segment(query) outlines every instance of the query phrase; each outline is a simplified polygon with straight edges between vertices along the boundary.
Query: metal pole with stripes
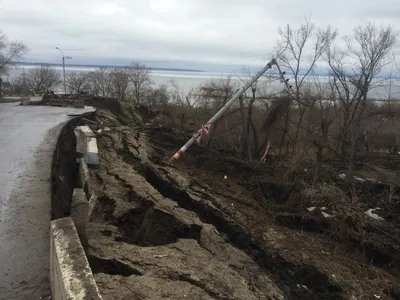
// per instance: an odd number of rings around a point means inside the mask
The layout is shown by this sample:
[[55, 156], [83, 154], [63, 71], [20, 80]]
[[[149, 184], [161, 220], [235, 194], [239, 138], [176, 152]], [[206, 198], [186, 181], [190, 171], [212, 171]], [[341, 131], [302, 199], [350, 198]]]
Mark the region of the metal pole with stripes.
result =
[[[239, 89], [223, 107], [208, 121], [206, 125], [212, 124], [218, 120], [229, 108], [233, 103], [237, 101], [242, 94], [255, 82], [269, 69], [271, 69], [273, 65], [276, 65], [277, 63], [275, 58], [274, 58], [269, 62], [249, 80], [243, 87]], [[174, 161], [180, 158], [195, 141], [194, 135], [190, 140], [175, 153], [170, 159], [170, 161]], [[202, 134], [206, 135], [209, 133], [204, 131], [203, 127], [198, 131], [197, 135]]]

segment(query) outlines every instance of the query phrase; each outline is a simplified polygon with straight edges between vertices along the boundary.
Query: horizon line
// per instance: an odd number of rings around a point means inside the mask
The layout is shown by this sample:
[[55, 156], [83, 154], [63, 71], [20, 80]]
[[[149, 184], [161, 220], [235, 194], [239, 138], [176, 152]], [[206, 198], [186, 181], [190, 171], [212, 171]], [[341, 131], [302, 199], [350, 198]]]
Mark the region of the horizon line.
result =
[[[75, 64], [71, 63], [73, 64], [65, 64], [65, 67], [78, 67], [99, 68], [121, 68], [130, 67], [126, 65], [125, 65], [99, 64]], [[154, 67], [145, 67], [151, 70], [170, 71], [192, 72], [205, 72], [207, 71], [201, 70], [184, 68]], [[63, 65], [59, 63], [54, 63], [32, 62], [15, 62], [14, 65], [21, 65], [36, 66], [45, 65], [62, 67]]]
[[[145, 67], [151, 70], [160, 71], [170, 71], [185, 72], [208, 73], [213, 73], [215, 72], [210, 72], [203, 70], [184, 68], [162, 67]], [[66, 64], [65, 67], [76, 67], [99, 68], [105, 68], [109, 69], [114, 68], [121, 68], [130, 67], [127, 65], [117, 65], [107, 64], [103, 65], [101, 64], [75, 64]], [[60, 63], [54, 63], [32, 62], [15, 62], [14, 65], [27, 66], [36, 66], [45, 65], [61, 67], [64, 66]], [[316, 72], [315, 76], [320, 77], [320, 76], [324, 77], [329, 76], [328, 72], [320, 70]], [[381, 73], [375, 77], [381, 79], [386, 78], [386, 79], [390, 78], [389, 74]], [[391, 76], [392, 79], [399, 80], [400, 76]], [[278, 75], [278, 72], [273, 72], [272, 71], [273, 75]], [[221, 74], [232, 74], [230, 73], [222, 72]], [[285, 74], [291, 77], [294, 75], [292, 74]], [[300, 76], [303, 74], [299, 74]]]

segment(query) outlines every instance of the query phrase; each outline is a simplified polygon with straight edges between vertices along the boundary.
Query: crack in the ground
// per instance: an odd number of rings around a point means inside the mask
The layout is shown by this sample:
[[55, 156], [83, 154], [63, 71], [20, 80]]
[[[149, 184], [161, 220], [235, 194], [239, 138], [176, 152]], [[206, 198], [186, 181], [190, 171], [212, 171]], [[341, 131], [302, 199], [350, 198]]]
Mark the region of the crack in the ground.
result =
[[106, 171], [106, 175], [107, 174], [111, 176], [115, 178], [114, 179], [121, 182], [122, 186], [128, 189], [132, 189], [132, 185], [129, 182], [122, 178], [117, 174], [113, 172], [109, 171], [110, 170], [106, 167], [105, 166]]
[[167, 274], [169, 279], [173, 281], [181, 281], [186, 282], [192, 285], [201, 289], [211, 297], [212, 297], [218, 300], [223, 300], [234, 299], [236, 298], [231, 297], [228, 295], [221, 295], [221, 293], [219, 293], [206, 286], [206, 284], [202, 282], [200, 278], [195, 275], [189, 274], [179, 274], [178, 272], [174, 271]]
[[[203, 222], [213, 224], [220, 232], [224, 232], [234, 247], [237, 247], [248, 253], [251, 257], [271, 275], [277, 279], [276, 283], [285, 282], [291, 284], [290, 295], [291, 299], [304, 299], [304, 296], [293, 293], [297, 287], [297, 282], [303, 281], [308, 287], [314, 291], [312, 296], [307, 295], [305, 299], [320, 299], [321, 296], [325, 299], [340, 299], [342, 291], [340, 287], [333, 285], [327, 277], [311, 266], [303, 266], [299, 268], [293, 263], [288, 261], [276, 253], [269, 253], [240, 226], [221, 211], [205, 205], [199, 201], [192, 199], [188, 193], [176, 187], [164, 179], [150, 166], [146, 164], [142, 166], [143, 174], [148, 182], [165, 197], [167, 197], [177, 202], [179, 206], [196, 213]], [[297, 279], [294, 280], [288, 275], [287, 270], [299, 269], [294, 274]], [[277, 272], [277, 268], [282, 269]]]
[[113, 258], [109, 259], [102, 258], [92, 255], [88, 255], [88, 260], [93, 273], [95, 274], [99, 273], [103, 273], [111, 275], [119, 275], [127, 277], [134, 275], [140, 275], [138, 276], [144, 275], [143, 271], [136, 269], [129, 265], [119, 260]]
[[172, 214], [166, 212], [154, 206], [142, 207], [139, 209], [133, 209], [129, 210], [118, 218], [114, 223], [123, 231], [123, 235], [115, 240], [142, 246], [157, 246], [175, 243], [179, 239], [198, 239], [202, 227], [195, 224], [186, 224], [177, 218]]

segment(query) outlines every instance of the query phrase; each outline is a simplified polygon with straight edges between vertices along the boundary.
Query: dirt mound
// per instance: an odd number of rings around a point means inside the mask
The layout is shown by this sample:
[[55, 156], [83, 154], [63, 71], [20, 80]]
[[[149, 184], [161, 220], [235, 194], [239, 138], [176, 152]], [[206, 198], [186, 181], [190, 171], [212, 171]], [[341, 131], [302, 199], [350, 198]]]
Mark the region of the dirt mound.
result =
[[135, 109], [135, 104], [131, 101], [121, 101], [115, 98], [103, 97], [94, 96], [86, 99], [86, 104], [98, 108], [96, 109], [101, 109], [106, 110], [114, 114], [114, 117], [118, 119], [122, 124], [126, 125], [130, 125], [133, 123], [142, 123], [143, 119], [139, 113]]

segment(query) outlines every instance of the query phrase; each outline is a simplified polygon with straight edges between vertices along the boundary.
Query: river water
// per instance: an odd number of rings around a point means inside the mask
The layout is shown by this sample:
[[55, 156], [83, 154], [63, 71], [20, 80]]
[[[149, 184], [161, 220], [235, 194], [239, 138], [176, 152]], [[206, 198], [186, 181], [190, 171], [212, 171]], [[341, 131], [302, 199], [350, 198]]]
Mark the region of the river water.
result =
[[[157, 71], [151, 71], [150, 77], [154, 85], [166, 84], [170, 84], [172, 80], [179, 88], [181, 92], [187, 93], [192, 89], [196, 89], [201, 85], [206, 83], [213, 79], [226, 79], [230, 76], [231, 80], [239, 87], [243, 84], [243, 78], [247, 79], [243, 74], [237, 73], [230, 74], [224, 73], [198, 72], [178, 71]], [[377, 79], [374, 88], [370, 91], [369, 96], [371, 98], [384, 100], [385, 99], [400, 99], [400, 80]], [[280, 80], [271, 81], [264, 77], [262, 77], [259, 82], [260, 84], [264, 85], [269, 92], [275, 92], [283, 88], [283, 84], [278, 81]], [[24, 72], [29, 72], [30, 69], [37, 67], [38, 66], [16, 66], [10, 73], [10, 77], [18, 76]], [[66, 66], [66, 74], [73, 72], [88, 72], [96, 70], [95, 68], [87, 67], [70, 67]], [[318, 81], [323, 84], [327, 82], [328, 78], [323, 76], [319, 76]], [[62, 76], [62, 67], [54, 67], [59, 72]], [[62, 91], [61, 85], [56, 91]]]

